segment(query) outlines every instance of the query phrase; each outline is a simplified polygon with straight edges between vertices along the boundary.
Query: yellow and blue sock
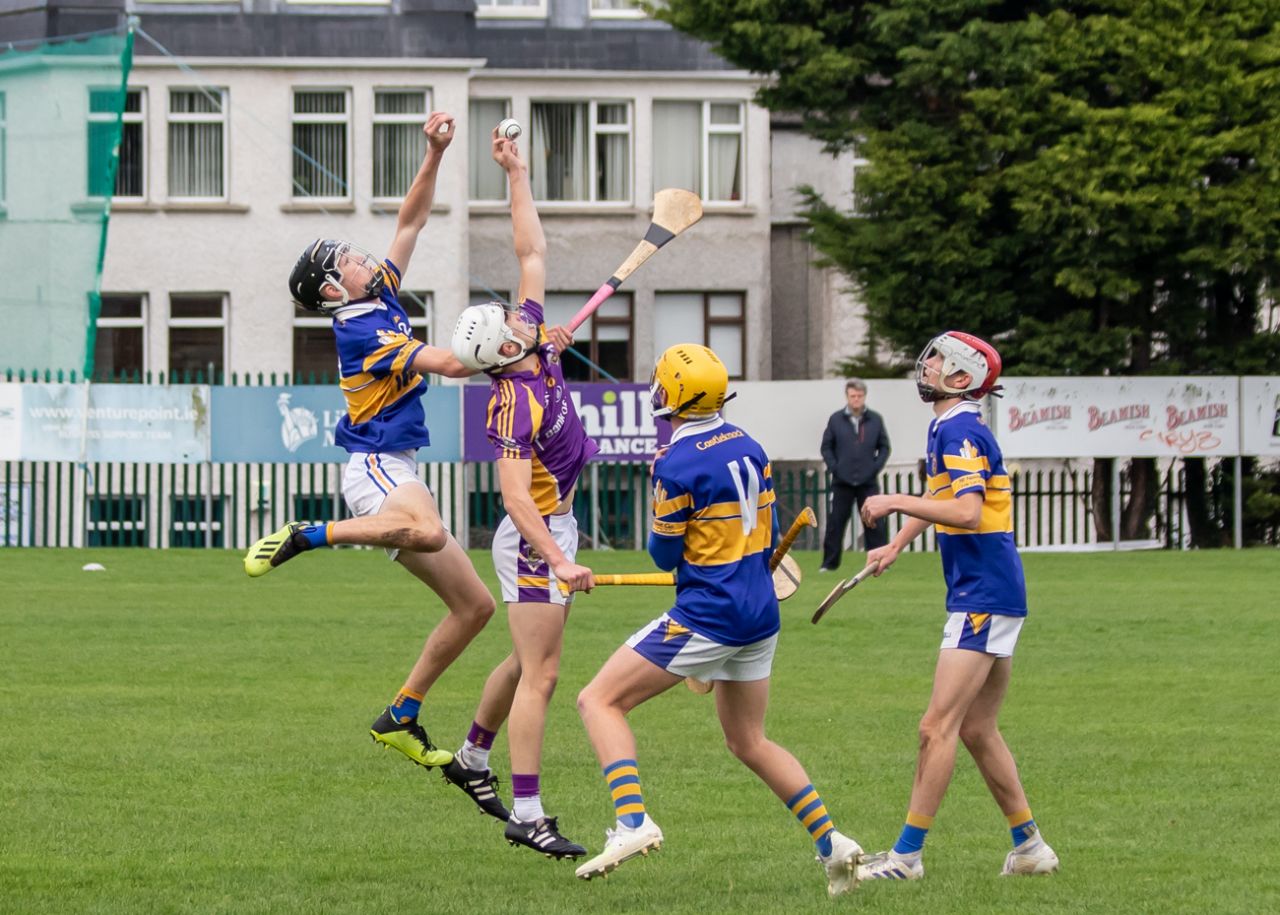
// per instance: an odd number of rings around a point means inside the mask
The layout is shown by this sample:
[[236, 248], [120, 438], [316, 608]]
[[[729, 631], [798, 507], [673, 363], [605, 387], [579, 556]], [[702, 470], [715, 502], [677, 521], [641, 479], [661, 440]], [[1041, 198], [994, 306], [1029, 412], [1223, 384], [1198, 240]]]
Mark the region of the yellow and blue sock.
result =
[[807, 830], [815, 843], [818, 853], [825, 858], [832, 854], [832, 843], [831, 834], [834, 830], [834, 826], [823, 802], [815, 788], [811, 785], [807, 785], [786, 802], [788, 807]]
[[423, 695], [402, 687], [391, 706], [391, 712], [396, 721], [402, 724], [406, 724], [417, 719], [419, 715]]
[[305, 526], [297, 530], [294, 536], [301, 536], [307, 543], [306, 549], [313, 549], [332, 545], [332, 522], [322, 524]]
[[603, 773], [609, 787], [614, 803], [617, 820], [628, 828], [638, 828], [643, 822], [646, 815], [636, 761], [631, 759], [620, 759], [603, 767]]
[[1036, 834], [1037, 828], [1030, 809], [1029, 808], [1007, 815], [1007, 820], [1010, 827], [1013, 845], [1017, 847]]
[[913, 854], [921, 851], [927, 835], [934, 818], [930, 816], [909, 812], [900, 835], [892, 850], [898, 854]]

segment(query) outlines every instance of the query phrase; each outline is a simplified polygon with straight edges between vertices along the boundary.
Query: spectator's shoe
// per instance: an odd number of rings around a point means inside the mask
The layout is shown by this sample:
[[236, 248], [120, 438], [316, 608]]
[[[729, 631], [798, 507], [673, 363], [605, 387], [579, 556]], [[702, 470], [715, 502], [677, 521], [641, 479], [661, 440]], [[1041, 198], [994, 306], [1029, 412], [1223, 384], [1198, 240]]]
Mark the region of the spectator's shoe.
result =
[[920, 853], [900, 855], [892, 851], [888, 851], [869, 856], [856, 868], [856, 880], [861, 881], [873, 879], [914, 880], [923, 878], [924, 870]]
[[428, 735], [415, 718], [407, 721], [397, 719], [388, 706], [370, 728], [372, 739], [386, 748], [395, 748], [419, 765], [430, 768], [447, 766], [453, 759], [452, 753], [438, 749], [431, 742]]
[[647, 856], [651, 850], [656, 851], [660, 849], [663, 841], [663, 832], [647, 815], [640, 826], [635, 828], [621, 827], [606, 831], [606, 841], [603, 851], [575, 871], [579, 879], [589, 880], [597, 876], [605, 876], [624, 862], [638, 856]]
[[248, 551], [244, 559], [244, 568], [249, 577], [260, 577], [308, 548], [305, 538], [295, 533], [306, 525], [299, 522], [290, 522], [274, 533], [257, 541]]
[[504, 835], [510, 845], [523, 845], [554, 859], [575, 859], [586, 854], [585, 849], [560, 835], [557, 826], [557, 818], [544, 816], [529, 822], [522, 821], [511, 815], [508, 820]]
[[825, 869], [828, 881], [828, 894], [833, 898], [853, 890], [859, 882], [858, 868], [863, 856], [863, 850], [856, 841], [838, 832], [832, 832], [832, 852], [830, 856], [817, 858]]
[[1006, 857], [1001, 875], [1035, 875], [1055, 873], [1059, 868], [1059, 859], [1050, 846], [1037, 834], [1014, 848]]
[[832, 567], [824, 565], [819, 568], [818, 573], [825, 573], [829, 572], [836, 571], [836, 567]]
[[504, 822], [508, 821], [511, 813], [504, 805], [497, 793], [498, 778], [488, 769], [474, 770], [464, 767], [456, 757], [441, 769], [443, 776], [447, 782], [460, 788], [472, 799], [481, 812]]

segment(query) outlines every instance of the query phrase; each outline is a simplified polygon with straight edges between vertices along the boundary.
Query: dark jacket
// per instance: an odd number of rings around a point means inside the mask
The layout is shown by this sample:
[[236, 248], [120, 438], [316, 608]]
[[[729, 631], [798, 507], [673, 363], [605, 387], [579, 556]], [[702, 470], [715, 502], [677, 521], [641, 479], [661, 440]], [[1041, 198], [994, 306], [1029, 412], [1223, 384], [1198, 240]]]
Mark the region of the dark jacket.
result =
[[821, 452], [824, 462], [836, 481], [850, 485], [859, 485], [874, 481], [887, 462], [891, 451], [890, 443], [882, 416], [869, 409], [864, 409], [857, 433], [848, 415], [843, 408], [830, 417], [822, 439]]

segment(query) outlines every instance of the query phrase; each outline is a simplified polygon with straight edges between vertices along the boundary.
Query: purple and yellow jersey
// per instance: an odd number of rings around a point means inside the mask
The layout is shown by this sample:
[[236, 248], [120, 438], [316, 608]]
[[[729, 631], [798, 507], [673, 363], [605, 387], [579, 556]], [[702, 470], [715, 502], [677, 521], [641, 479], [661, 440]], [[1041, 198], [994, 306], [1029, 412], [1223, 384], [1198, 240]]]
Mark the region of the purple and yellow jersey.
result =
[[947, 610], [953, 612], [986, 612], [1000, 615], [1023, 616], [1027, 614], [1026, 588], [1021, 561], [1016, 548], [1012, 523], [1012, 488], [997, 441], [981, 416], [977, 403], [960, 403], [933, 421], [929, 430], [927, 456], [929, 499], [952, 500], [973, 491], [983, 496], [981, 519], [977, 530], [935, 525], [947, 589]]
[[776, 525], [770, 461], [760, 445], [742, 430], [719, 419], [686, 423], [676, 430], [668, 450], [654, 465], [653, 538], [683, 538], [683, 552], [676, 569], [676, 602], [668, 615], [691, 631], [725, 645], [747, 645], [775, 634], [780, 628], [779, 608], [768, 565], [774, 542]]
[[527, 321], [538, 328], [537, 367], [532, 371], [513, 372], [491, 376], [491, 395], [487, 412], [487, 436], [494, 446], [496, 457], [532, 461], [532, 498], [543, 516], [552, 514], [574, 487], [586, 463], [598, 450], [597, 444], [587, 435], [570, 396], [556, 348], [546, 340], [542, 304], [526, 298], [518, 306]]
[[339, 357], [340, 385], [347, 402], [347, 414], [340, 419], [335, 432], [335, 444], [353, 453], [393, 452], [427, 446], [430, 442], [421, 396], [427, 389], [426, 378], [409, 367], [414, 356], [425, 344], [413, 338], [408, 316], [398, 302], [401, 274], [393, 263], [384, 260], [385, 284], [378, 303], [369, 310], [347, 318], [335, 317], [333, 323]]

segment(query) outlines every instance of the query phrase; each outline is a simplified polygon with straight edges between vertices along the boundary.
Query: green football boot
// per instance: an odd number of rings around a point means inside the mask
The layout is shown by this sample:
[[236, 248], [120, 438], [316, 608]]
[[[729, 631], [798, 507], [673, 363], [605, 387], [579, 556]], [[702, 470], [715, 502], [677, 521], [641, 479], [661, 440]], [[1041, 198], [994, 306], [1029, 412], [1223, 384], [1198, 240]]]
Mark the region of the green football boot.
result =
[[244, 568], [249, 577], [260, 577], [308, 548], [304, 537], [295, 536], [297, 531], [306, 526], [300, 522], [290, 522], [279, 530], [257, 541], [249, 550], [244, 558]]
[[447, 766], [453, 759], [452, 753], [440, 750], [431, 742], [428, 735], [416, 719], [398, 720], [393, 714], [389, 706], [371, 726], [370, 732], [373, 740], [387, 748], [395, 748], [419, 765], [430, 768]]

